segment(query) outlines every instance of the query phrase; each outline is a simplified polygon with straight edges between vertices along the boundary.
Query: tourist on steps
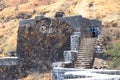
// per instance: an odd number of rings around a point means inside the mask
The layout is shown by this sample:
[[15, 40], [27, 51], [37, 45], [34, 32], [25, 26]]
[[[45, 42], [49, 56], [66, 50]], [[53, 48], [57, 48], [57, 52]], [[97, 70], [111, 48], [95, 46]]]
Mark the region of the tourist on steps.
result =
[[90, 26], [90, 32], [92, 33], [92, 37], [95, 37], [95, 27], [94, 26]]
[[93, 26], [90, 27], [90, 32], [92, 33], [92, 37], [98, 37], [99, 34], [100, 36], [100, 30], [98, 26], [95, 27]]

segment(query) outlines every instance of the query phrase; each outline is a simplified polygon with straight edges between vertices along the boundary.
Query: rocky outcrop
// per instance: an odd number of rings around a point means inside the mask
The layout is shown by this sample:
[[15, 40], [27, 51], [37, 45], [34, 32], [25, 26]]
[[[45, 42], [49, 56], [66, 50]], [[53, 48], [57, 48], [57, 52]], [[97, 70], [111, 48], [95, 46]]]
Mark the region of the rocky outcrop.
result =
[[36, 71], [37, 71], [41, 72], [46, 71], [52, 68], [51, 65], [53, 61], [59, 61], [63, 59], [63, 52], [64, 50], [68, 50], [70, 47], [69, 48], [70, 40], [69, 40], [71, 33], [75, 30], [71, 28], [70, 25], [69, 25], [63, 21], [61, 21], [58, 19], [53, 19], [41, 17], [39, 19], [38, 17], [35, 19], [26, 21], [20, 22], [20, 26], [18, 32], [18, 41], [17, 48], [18, 56], [21, 60], [22, 66], [24, 70], [27, 70], [31, 72]]
[[95, 61], [93, 67], [95, 69], [108, 69], [109, 68], [108, 63], [108, 61], [98, 58], [95, 58]]

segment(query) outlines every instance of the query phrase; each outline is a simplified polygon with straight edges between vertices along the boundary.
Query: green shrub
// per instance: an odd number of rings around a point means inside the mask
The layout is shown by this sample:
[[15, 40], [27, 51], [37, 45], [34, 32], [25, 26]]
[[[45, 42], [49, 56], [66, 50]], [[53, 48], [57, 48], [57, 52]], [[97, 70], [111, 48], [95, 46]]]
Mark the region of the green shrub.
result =
[[120, 42], [116, 42], [118, 43], [114, 43], [110, 45], [106, 52], [109, 56], [110, 54], [110, 61], [109, 65], [111, 69], [115, 68], [120, 66]]
[[113, 57], [120, 57], [120, 42], [116, 42], [118, 43], [111, 44], [107, 50], [106, 54], [107, 52], [107, 54], [112, 56]]

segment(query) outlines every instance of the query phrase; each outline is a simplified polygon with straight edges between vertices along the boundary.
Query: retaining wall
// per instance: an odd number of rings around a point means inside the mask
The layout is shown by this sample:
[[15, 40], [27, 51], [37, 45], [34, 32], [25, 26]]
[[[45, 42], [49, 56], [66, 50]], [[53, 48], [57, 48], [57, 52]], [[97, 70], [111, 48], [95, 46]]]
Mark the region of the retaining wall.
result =
[[5, 58], [0, 58], [0, 80], [16, 80], [20, 78], [19, 72], [18, 59], [17, 57], [3, 57]]

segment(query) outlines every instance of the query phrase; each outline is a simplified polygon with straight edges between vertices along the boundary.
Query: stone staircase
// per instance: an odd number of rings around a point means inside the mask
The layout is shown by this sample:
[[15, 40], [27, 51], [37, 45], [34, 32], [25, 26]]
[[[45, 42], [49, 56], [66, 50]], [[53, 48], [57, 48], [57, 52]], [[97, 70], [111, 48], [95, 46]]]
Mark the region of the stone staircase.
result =
[[77, 59], [74, 66], [76, 68], [82, 68], [83, 69], [92, 68], [93, 63], [94, 59], [94, 48], [95, 40], [96, 39], [92, 38], [84, 37], [86, 38], [82, 38], [80, 47], [77, 55]]

